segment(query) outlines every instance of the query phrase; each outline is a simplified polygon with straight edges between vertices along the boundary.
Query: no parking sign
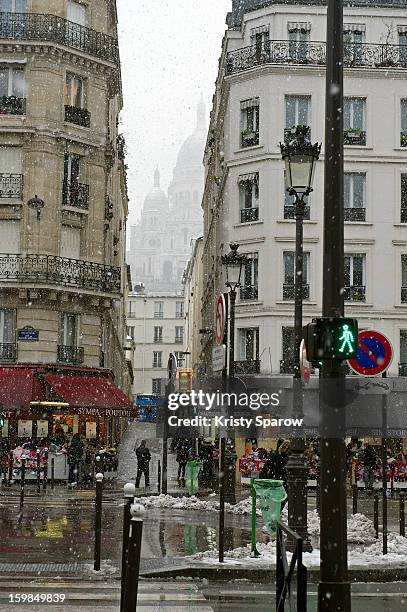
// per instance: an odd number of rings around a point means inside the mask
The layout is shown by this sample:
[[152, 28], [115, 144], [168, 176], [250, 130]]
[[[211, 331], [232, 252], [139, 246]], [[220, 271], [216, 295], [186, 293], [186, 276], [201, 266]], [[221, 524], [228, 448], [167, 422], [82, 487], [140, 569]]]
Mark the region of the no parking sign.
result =
[[358, 374], [366, 377], [379, 375], [387, 370], [392, 360], [393, 354], [392, 346], [389, 340], [382, 333], [372, 330], [358, 332], [358, 351], [356, 359], [348, 360], [349, 367]]

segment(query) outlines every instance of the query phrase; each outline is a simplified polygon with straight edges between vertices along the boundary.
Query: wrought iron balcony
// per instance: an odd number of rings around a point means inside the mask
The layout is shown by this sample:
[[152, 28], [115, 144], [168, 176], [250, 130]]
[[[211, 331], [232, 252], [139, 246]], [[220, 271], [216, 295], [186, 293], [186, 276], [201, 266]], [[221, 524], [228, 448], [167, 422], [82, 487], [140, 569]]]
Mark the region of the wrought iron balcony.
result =
[[183, 344], [184, 340], [184, 339], [185, 338], [176, 336], [175, 339], [175, 344]]
[[31, 284], [42, 283], [119, 294], [121, 290], [121, 271], [119, 267], [114, 267], [96, 263], [50, 255], [24, 255], [11, 254], [7, 255], [0, 255], [0, 282], [16, 281], [20, 284], [25, 283]]
[[366, 299], [366, 286], [348, 286], [344, 288], [344, 301], [364, 302]]
[[117, 64], [119, 63], [118, 40], [110, 36], [51, 14], [23, 13], [10, 13], [2, 12], [0, 16], [0, 39], [24, 41], [44, 41], [58, 44], [81, 51], [89, 55]]
[[[293, 284], [284, 284], [283, 287], [283, 300], [294, 300], [295, 298], [295, 285]], [[303, 284], [302, 299], [307, 300], [309, 299], [310, 293], [310, 288], [309, 284]]]
[[58, 345], [57, 350], [58, 351], [57, 358], [59, 363], [64, 363], [68, 364], [79, 365], [83, 364], [84, 358], [84, 347], [75, 347], [62, 345]]
[[256, 221], [259, 219], [259, 211], [258, 207], [254, 207], [256, 208], [249, 208], [241, 209], [240, 213], [241, 213], [240, 217], [241, 223], [246, 223]]
[[284, 360], [280, 360], [280, 373], [283, 374], [289, 374], [293, 375], [295, 373], [296, 369], [298, 366], [296, 362], [295, 362], [291, 359], [282, 359]]
[[257, 300], [258, 298], [258, 287], [259, 286], [256, 285], [252, 286], [244, 286], [240, 288], [240, 300]]
[[407, 363], [400, 363], [398, 364], [399, 374], [397, 374], [401, 377], [407, 377]]
[[400, 146], [403, 147], [407, 147], [407, 133], [403, 132], [401, 132], [400, 135]]
[[63, 186], [63, 205], [82, 209], [84, 210], [88, 210], [89, 186], [81, 183], [64, 181]]
[[14, 343], [1, 343], [0, 346], [0, 361], [5, 361], [12, 362], [16, 360], [17, 358], [17, 345]]
[[[229, 52], [227, 56], [226, 69], [226, 74], [229, 75], [267, 64], [326, 65], [326, 42], [318, 42], [304, 41], [298, 42], [285, 40], [265, 41], [262, 45], [254, 45]], [[344, 51], [344, 65], [349, 68], [362, 66], [367, 67], [384, 67], [407, 68], [407, 55], [405, 45], [358, 43], [346, 43]]]
[[244, 148], [258, 145], [259, 143], [259, 131], [247, 130], [241, 132], [241, 144], [242, 148]]
[[349, 129], [344, 131], [344, 145], [362, 146], [366, 146], [366, 132], [359, 129]]
[[400, 220], [401, 223], [407, 223], [407, 207], [406, 205], [402, 205], [401, 207]]
[[0, 114], [15, 115], [25, 115], [26, 109], [26, 99], [13, 96], [2, 96], [0, 99]]
[[406, 286], [402, 286], [401, 289], [401, 303], [407, 303], [407, 288]]
[[154, 343], [162, 343], [163, 341], [162, 336], [155, 336], [153, 340]]
[[23, 191], [23, 176], [19, 174], [14, 174], [0, 173], [0, 198], [17, 198], [21, 200]]
[[366, 209], [364, 208], [345, 208], [344, 211], [344, 220], [348, 222], [365, 222], [366, 220]]
[[[296, 216], [295, 214], [296, 208], [295, 204], [285, 204], [284, 209], [284, 219], [290, 219], [295, 220]], [[304, 220], [310, 220], [310, 206], [305, 206], [304, 209]]]
[[91, 116], [89, 111], [85, 109], [80, 108], [73, 106], [65, 105], [65, 121], [82, 127], [89, 128], [90, 126], [90, 120]]
[[257, 360], [249, 360], [235, 361], [235, 375], [241, 375], [248, 374], [246, 375], [255, 374], [260, 374], [260, 360], [256, 359]]

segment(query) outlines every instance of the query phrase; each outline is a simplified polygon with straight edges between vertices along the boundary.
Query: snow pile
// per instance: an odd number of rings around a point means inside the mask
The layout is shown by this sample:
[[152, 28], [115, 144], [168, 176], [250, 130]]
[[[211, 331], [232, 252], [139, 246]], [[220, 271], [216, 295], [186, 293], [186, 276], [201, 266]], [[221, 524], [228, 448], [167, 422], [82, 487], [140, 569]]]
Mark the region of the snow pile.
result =
[[308, 532], [310, 536], [319, 536], [320, 532], [320, 518], [317, 511], [313, 510], [308, 512], [307, 516], [308, 528]]
[[347, 523], [348, 535], [348, 542], [362, 544], [370, 543], [375, 541], [375, 531], [373, 523], [371, 519], [360, 513], [349, 516]]
[[[260, 553], [260, 557], [254, 559], [251, 555], [251, 545], [249, 544], [243, 547], [239, 547], [230, 551], [224, 551], [225, 559], [231, 559], [243, 561], [258, 561], [275, 562], [276, 554], [276, 545], [275, 541], [270, 541], [267, 543], [257, 543], [256, 547], [258, 552]], [[208, 561], [218, 559], [219, 553], [216, 549], [195, 554], [191, 558], [198, 560]]]
[[[158, 496], [151, 496], [135, 498], [135, 503], [141, 503], [147, 508], [167, 509], [188, 510], [195, 510], [207, 512], [219, 512], [219, 501], [213, 499], [207, 500], [198, 499], [196, 496], [186, 497], [176, 497], [162, 494]], [[234, 505], [226, 503], [225, 510], [230, 513], [238, 515], [250, 515], [252, 503], [250, 496]], [[257, 507], [257, 515], [261, 517], [261, 511]]]
[[[389, 533], [388, 536], [388, 546], [387, 546], [389, 554], [402, 555], [407, 557], [407, 538], [393, 533]], [[363, 552], [374, 557], [382, 556], [382, 537], [377, 540], [371, 545], [367, 547], [358, 548], [355, 552]]]

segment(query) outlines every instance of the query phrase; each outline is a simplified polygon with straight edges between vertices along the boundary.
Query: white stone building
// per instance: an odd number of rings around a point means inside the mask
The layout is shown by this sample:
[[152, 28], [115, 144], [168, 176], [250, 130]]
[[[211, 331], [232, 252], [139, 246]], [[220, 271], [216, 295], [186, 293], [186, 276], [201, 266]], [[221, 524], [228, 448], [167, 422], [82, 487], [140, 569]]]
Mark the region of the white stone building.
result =
[[[285, 194], [284, 177], [279, 144], [286, 130], [301, 123], [310, 126], [313, 142], [324, 142], [326, 5], [323, 0], [289, 1], [240, 0], [233, 3], [224, 40], [205, 156], [206, 176], [204, 199], [203, 284], [203, 326], [214, 327], [214, 298], [225, 290], [220, 258], [232, 240], [240, 244], [240, 251], [250, 256], [237, 305], [237, 327], [236, 357], [242, 371], [281, 374], [292, 374], [293, 344], [295, 226], [292, 203]], [[360, 327], [377, 329], [387, 335], [394, 347], [394, 359], [389, 373], [407, 375], [407, 88], [407, 15], [405, 1], [344, 1], [345, 79], [344, 123], [345, 135], [345, 313], [358, 318]], [[304, 306], [304, 325], [322, 312], [322, 251], [324, 168], [324, 151], [323, 147], [314, 182], [314, 190], [309, 199], [309, 219], [304, 222], [304, 248], [306, 255]], [[209, 372], [211, 368], [211, 339], [208, 335], [201, 356], [203, 366]]]
[[185, 321], [184, 298], [182, 293], [172, 295], [155, 293], [148, 294], [142, 291], [138, 293], [129, 294], [128, 304], [127, 327], [128, 334], [135, 342], [134, 365], [134, 398], [138, 394], [145, 394], [164, 395], [167, 373], [167, 364], [170, 353], [176, 354], [179, 367], [189, 366], [184, 355], [185, 347]]

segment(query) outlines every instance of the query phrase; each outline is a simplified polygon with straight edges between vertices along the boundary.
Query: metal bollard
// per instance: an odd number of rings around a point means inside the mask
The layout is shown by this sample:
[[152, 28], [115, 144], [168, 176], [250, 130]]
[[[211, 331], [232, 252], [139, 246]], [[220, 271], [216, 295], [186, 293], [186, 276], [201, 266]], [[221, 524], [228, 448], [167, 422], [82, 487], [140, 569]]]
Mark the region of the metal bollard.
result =
[[41, 471], [40, 454], [40, 450], [38, 447], [36, 450], [37, 454], [36, 459], [36, 465], [37, 485], [37, 494], [41, 494]]
[[157, 488], [159, 495], [161, 492], [161, 462], [162, 461], [158, 460], [158, 465], [157, 482]]
[[130, 526], [126, 567], [126, 576], [124, 600], [123, 612], [135, 612], [137, 605], [137, 600], [139, 576], [143, 523], [143, 518], [145, 510], [141, 504], [133, 504], [130, 509], [131, 517]]
[[353, 504], [352, 511], [353, 515], [358, 513], [358, 488], [357, 484], [353, 484], [352, 487], [352, 500]]
[[103, 474], [97, 472], [96, 477], [96, 486], [95, 509], [95, 536], [94, 559], [94, 571], [100, 571], [101, 551], [101, 533], [102, 511], [103, 478]]
[[400, 534], [401, 536], [405, 537], [406, 530], [405, 521], [405, 497], [403, 493], [399, 493], [399, 503], [400, 501], [399, 510], [399, 514]]
[[376, 536], [374, 537], [378, 538], [379, 536], [379, 498], [378, 494], [375, 494], [374, 499], [374, 515], [373, 519], [375, 532]]
[[10, 452], [9, 457], [9, 461], [8, 480], [8, 485], [11, 486], [11, 483], [13, 479], [13, 454], [14, 453]]
[[53, 457], [51, 460], [51, 490], [54, 490], [55, 472], [55, 460]]
[[134, 483], [127, 483], [124, 487], [124, 497], [125, 501], [124, 505], [123, 526], [122, 553], [121, 576], [121, 591], [120, 612], [123, 612], [124, 604], [124, 597], [126, 581], [126, 563], [128, 551], [128, 546], [130, 523], [130, 508], [134, 500], [136, 489]]
[[23, 514], [24, 503], [25, 489], [25, 459], [21, 459], [21, 479], [20, 483], [21, 487], [20, 494], [20, 502], [19, 509], [18, 522], [20, 525], [22, 520]]
[[43, 490], [45, 491], [47, 490], [48, 476], [48, 452], [46, 451], [44, 451], [44, 457], [43, 476]]

